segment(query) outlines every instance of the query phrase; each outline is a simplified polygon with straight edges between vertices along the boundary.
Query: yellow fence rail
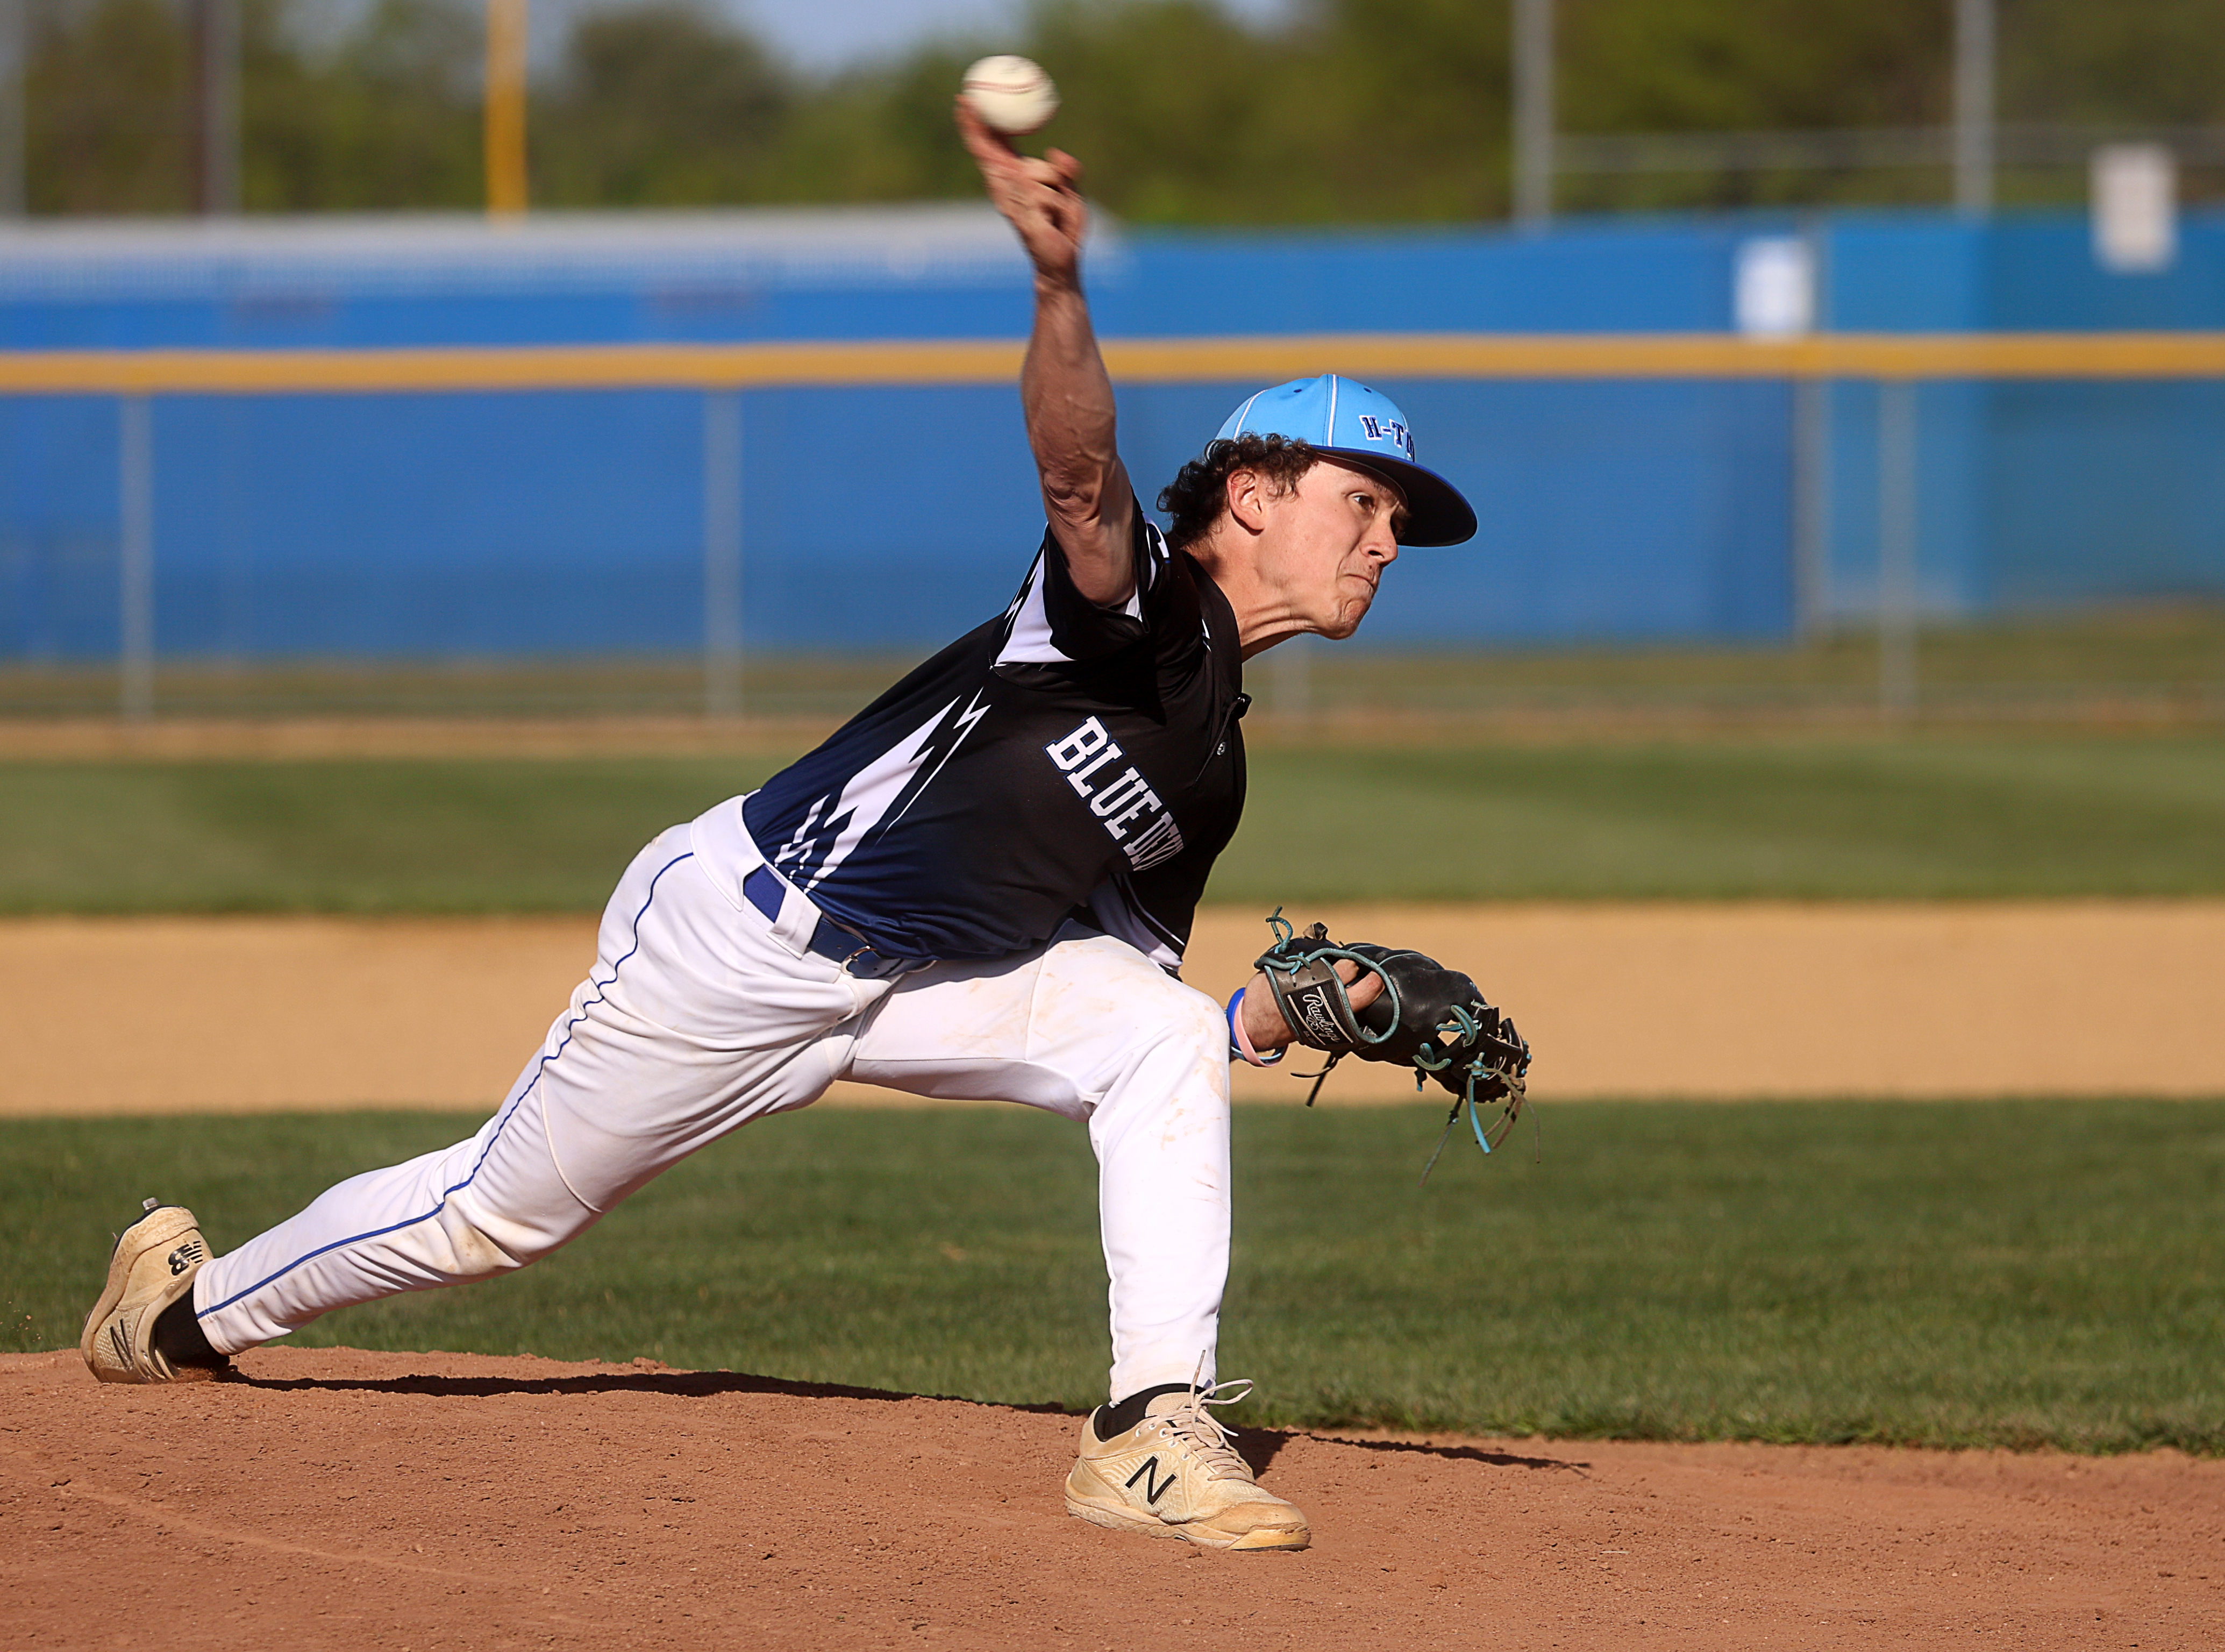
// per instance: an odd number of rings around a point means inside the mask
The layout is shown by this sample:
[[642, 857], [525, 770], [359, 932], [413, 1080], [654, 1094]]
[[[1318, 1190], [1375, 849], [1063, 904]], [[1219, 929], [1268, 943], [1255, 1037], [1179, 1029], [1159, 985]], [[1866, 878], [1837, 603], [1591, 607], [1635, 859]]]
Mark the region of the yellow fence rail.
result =
[[[1831, 334], [1772, 341], [1720, 334], [1321, 334], [1104, 341], [1104, 354], [1115, 380], [1132, 384], [1277, 380], [1327, 371], [1385, 379], [2190, 379], [2225, 378], [2225, 331], [2098, 334]], [[0, 351], [0, 394], [335, 393], [960, 385], [1011, 383], [1025, 347], [1018, 340], [872, 340], [282, 350]]]
[[[119, 397], [119, 709], [127, 719], [149, 716], [154, 705], [154, 472], [149, 397], [172, 394], [416, 393], [666, 389], [706, 396], [705, 484], [706, 709], [726, 715], [740, 710], [740, 393], [759, 388], [1009, 385], [1018, 374], [1025, 346], [1019, 340], [671, 343], [290, 350], [0, 351], [0, 396], [105, 395]], [[2225, 379], [2225, 331], [2101, 334], [1835, 334], [1759, 340], [1719, 334], [1363, 334], [1106, 340], [1102, 348], [1113, 378], [1126, 384], [1270, 382], [1329, 371], [1377, 379], [1868, 381], [1879, 384], [1880, 704], [1890, 715], [1915, 706], [1915, 390], [1919, 381]], [[1813, 588], [1818, 551], [1813, 455], [1798, 461], [1800, 587]]]

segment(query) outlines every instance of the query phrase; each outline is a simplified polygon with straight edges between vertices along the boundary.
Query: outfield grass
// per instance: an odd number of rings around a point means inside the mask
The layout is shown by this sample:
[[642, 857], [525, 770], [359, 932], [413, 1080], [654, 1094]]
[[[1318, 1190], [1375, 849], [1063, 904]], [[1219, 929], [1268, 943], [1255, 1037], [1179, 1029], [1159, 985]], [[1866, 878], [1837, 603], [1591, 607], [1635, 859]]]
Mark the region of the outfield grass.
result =
[[[1488, 1163], [1456, 1142], [1426, 1191], [1413, 1182], [1441, 1116], [1435, 1109], [1239, 1109], [1238, 1250], [1222, 1369], [1260, 1380], [1252, 1421], [1628, 1437], [2225, 1451], [2225, 1102], [1962, 1103], [1574, 1105], [1546, 1110], [1542, 1164], [1525, 1134]], [[813, 1112], [745, 1130], [653, 1183], [571, 1249], [510, 1279], [345, 1312], [304, 1331], [301, 1343], [629, 1358], [1011, 1401], [1084, 1406], [1100, 1396], [1105, 1350], [1092, 1163], [1081, 1130], [1016, 1108]], [[219, 1249], [238, 1242], [343, 1173], [447, 1143], [475, 1121], [439, 1115], [17, 1122], [0, 1125], [0, 1252], [7, 1348], [67, 1345], [100, 1278], [107, 1236], [149, 1191], [193, 1204]]]
[[181, 764], [16, 764], [0, 768], [0, 912], [235, 911], [464, 912], [598, 910], [632, 855], [656, 833], [763, 780], [778, 764], [769, 759], [565, 761], [390, 760]]
[[[1578, 711], [1658, 714], [1863, 712], [1877, 704], [1879, 664], [1874, 634], [1854, 632], [1787, 643], [1503, 645], [1442, 651], [1371, 646], [1365, 629], [1357, 643], [1310, 649], [1303, 703], [1316, 711], [1411, 711], [1431, 716]], [[559, 717], [699, 714], [704, 702], [700, 661], [683, 654], [635, 658], [239, 662], [164, 658], [156, 674], [154, 699], [162, 715], [255, 719], [295, 716]], [[2136, 709], [2144, 715], [2215, 719], [2225, 708], [2225, 605], [2189, 602], [1925, 626], [1918, 648], [1922, 706], [1929, 715], [2025, 715]], [[747, 662], [744, 698], [754, 716], [848, 716], [926, 653], [923, 647], [878, 654], [789, 655], [754, 651]], [[111, 715], [118, 698], [113, 665], [0, 662], [0, 718]], [[1250, 685], [1271, 712], [1292, 683], [1281, 654], [1252, 667]]]
[[[2006, 736], [1925, 733], [1889, 739], [1737, 736], [1645, 742], [1259, 745], [1245, 824], [1215, 873], [1211, 898], [1246, 902], [1352, 899], [1906, 897], [2218, 894], [2225, 886], [2225, 732], [2139, 735], [2055, 733]], [[661, 829], [764, 779], [778, 758], [15, 764], [0, 767], [0, 912], [252, 911], [445, 912], [596, 909], [637, 847]]]

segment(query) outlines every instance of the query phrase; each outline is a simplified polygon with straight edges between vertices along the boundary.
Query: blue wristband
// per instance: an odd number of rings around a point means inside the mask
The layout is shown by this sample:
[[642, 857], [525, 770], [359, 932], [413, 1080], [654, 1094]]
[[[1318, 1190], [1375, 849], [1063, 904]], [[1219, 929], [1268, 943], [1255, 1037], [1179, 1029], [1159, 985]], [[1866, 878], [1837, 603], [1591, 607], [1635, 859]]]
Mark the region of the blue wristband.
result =
[[1238, 1016], [1246, 988], [1239, 988], [1228, 1002], [1226, 1010], [1231, 1056], [1257, 1066], [1266, 1067], [1278, 1064], [1288, 1052], [1280, 1049], [1271, 1058], [1262, 1058], [1251, 1049], [1239, 1030]]

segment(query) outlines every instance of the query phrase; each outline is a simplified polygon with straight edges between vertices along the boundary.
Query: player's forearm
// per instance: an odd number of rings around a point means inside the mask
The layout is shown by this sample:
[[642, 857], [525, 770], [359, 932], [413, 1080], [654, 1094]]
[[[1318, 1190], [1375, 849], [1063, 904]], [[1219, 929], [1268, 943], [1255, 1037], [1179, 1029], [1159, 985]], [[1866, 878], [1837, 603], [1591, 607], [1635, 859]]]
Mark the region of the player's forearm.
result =
[[[1246, 1034], [1256, 1050], [1279, 1050], [1296, 1041], [1296, 1034], [1277, 1007], [1276, 999], [1264, 975], [1255, 973], [1244, 992], [1238, 1011], [1244, 1017]], [[1342, 959], [1332, 966], [1348, 987], [1348, 1001], [1355, 1010], [1367, 1007], [1384, 990], [1384, 977], [1372, 973], [1362, 978], [1356, 964]]]
[[1133, 591], [1134, 571], [1130, 550], [1133, 504], [1131, 486], [1117, 451], [1115, 399], [1077, 276], [1039, 274], [1036, 284], [1035, 322], [1022, 374], [1023, 404], [1048, 515], [1077, 588], [1092, 601], [1106, 605], [1125, 602]]

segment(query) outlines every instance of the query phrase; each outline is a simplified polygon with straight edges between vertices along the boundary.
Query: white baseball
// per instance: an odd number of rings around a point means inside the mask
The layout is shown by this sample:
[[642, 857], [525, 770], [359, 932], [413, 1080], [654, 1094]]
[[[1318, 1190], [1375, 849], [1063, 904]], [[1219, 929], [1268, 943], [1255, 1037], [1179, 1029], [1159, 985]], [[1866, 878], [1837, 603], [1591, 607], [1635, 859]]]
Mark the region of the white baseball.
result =
[[1032, 134], [1046, 125], [1057, 112], [1061, 103], [1054, 83], [1042, 67], [1026, 57], [1000, 54], [981, 59], [967, 69], [961, 86], [961, 96], [976, 116], [992, 130], [1011, 137]]

